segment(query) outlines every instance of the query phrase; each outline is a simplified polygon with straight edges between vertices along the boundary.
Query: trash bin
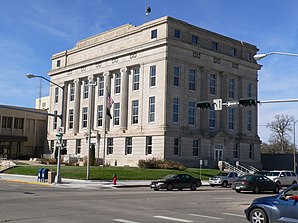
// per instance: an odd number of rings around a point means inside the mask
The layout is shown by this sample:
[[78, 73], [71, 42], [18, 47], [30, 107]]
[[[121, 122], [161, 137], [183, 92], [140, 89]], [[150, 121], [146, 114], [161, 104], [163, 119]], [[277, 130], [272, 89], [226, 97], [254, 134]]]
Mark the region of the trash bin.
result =
[[42, 179], [41, 177], [42, 182], [47, 182], [48, 180], [48, 173], [49, 169], [45, 168], [43, 168], [42, 171]]
[[48, 174], [48, 183], [54, 183], [56, 175], [56, 172], [54, 171], [49, 171]]
[[38, 171], [37, 182], [41, 182], [42, 180], [42, 172], [44, 168], [39, 168]]

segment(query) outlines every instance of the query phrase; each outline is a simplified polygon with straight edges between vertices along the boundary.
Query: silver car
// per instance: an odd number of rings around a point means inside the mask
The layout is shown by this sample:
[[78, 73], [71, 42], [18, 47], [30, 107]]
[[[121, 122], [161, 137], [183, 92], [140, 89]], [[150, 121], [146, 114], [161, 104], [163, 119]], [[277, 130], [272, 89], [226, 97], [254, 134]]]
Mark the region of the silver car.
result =
[[238, 177], [238, 174], [235, 172], [221, 172], [216, 176], [209, 178], [209, 183], [212, 187], [217, 186], [227, 187], [227, 186], [232, 184]]

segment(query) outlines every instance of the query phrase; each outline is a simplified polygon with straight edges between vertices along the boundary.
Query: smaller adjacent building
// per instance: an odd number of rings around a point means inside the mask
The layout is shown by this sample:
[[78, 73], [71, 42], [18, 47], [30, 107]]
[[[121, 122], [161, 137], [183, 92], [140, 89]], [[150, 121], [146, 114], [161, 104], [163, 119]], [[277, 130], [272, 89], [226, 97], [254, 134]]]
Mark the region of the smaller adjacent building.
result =
[[0, 158], [9, 159], [16, 159], [30, 157], [38, 157], [47, 152], [47, 145], [46, 141], [47, 133], [47, 110], [42, 110], [30, 108], [11, 106], [4, 105], [0, 105]]

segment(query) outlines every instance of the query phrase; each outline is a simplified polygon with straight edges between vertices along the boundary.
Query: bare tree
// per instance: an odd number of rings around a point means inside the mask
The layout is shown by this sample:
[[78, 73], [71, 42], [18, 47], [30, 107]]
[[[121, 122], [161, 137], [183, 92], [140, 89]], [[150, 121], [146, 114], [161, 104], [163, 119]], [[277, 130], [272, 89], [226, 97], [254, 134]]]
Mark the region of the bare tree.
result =
[[293, 130], [293, 126], [294, 118], [293, 116], [283, 115], [276, 115], [274, 118], [275, 120], [271, 122], [266, 125], [272, 132], [271, 137], [270, 135], [269, 143], [271, 148], [270, 150], [275, 152], [272, 153], [287, 153], [292, 150], [291, 149], [291, 138], [292, 140], [291, 134]]

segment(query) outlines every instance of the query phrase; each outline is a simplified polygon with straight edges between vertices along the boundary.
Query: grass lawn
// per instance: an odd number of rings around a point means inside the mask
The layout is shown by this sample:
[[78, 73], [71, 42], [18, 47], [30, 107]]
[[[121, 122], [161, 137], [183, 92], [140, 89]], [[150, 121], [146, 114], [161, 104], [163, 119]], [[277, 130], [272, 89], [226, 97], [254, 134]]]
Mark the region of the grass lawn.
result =
[[[90, 166], [90, 180], [112, 180], [114, 174], [118, 174], [117, 175], [118, 180], [148, 180], [159, 179], [169, 174], [182, 173], [186, 173], [198, 178], [200, 177], [200, 168], [189, 168], [184, 171], [175, 170], [159, 169], [146, 169], [135, 167], [108, 167]], [[15, 167], [5, 171], [4, 173], [12, 174], [29, 175], [37, 176], [39, 168], [47, 168], [51, 171], [56, 171], [56, 166], [53, 165], [49, 166], [40, 165], [42, 166], [33, 166], [28, 165], [24, 166], [15, 166]], [[86, 179], [87, 168], [79, 166], [61, 166], [61, 178], [80, 179]], [[218, 174], [219, 170], [215, 169], [201, 169], [201, 180], [207, 180], [211, 176]]]

